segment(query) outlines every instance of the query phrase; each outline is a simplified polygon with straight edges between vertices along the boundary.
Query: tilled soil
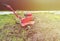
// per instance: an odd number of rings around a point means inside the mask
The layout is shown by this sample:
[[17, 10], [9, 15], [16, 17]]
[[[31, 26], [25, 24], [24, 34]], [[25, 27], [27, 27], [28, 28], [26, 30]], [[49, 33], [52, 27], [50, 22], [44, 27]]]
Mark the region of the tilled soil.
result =
[[[60, 25], [59, 24], [60, 24], [60, 20], [51, 20], [51, 19], [49, 19], [48, 17], [51, 17], [50, 15], [49, 16], [47, 15], [47, 16], [45, 15], [43, 16], [43, 14], [42, 15], [40, 14], [39, 15], [34, 15], [36, 18], [35, 18], [35, 24], [32, 26], [32, 29], [30, 29], [26, 31], [25, 29], [21, 28], [20, 24], [14, 24], [14, 25], [11, 25], [11, 24], [6, 24], [3, 26], [4, 28], [3, 29], [0, 29], [0, 41], [60, 41]], [[43, 16], [43, 17], [42, 16]], [[53, 17], [53, 16], [52, 17]]]

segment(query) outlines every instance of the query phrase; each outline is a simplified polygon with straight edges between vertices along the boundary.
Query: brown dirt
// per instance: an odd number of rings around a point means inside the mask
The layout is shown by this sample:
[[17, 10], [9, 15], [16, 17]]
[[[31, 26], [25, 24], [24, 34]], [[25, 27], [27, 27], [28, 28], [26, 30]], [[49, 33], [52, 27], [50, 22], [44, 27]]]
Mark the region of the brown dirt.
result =
[[[60, 39], [60, 34], [59, 29], [55, 28], [58, 27], [58, 24], [57, 26], [56, 21], [54, 22], [55, 21], [51, 21], [45, 18], [43, 19], [44, 18], [38, 19], [41, 18], [36, 15], [35, 18], [36, 16], [35, 21], [36, 22], [33, 26], [32, 29], [26, 31], [22, 28], [21, 28], [20, 24], [13, 24], [15, 25], [8, 24], [4, 25], [4, 28], [2, 30], [0, 29], [1, 34], [4, 34], [4, 37], [0, 40], [2, 41], [4, 40], [7, 41], [11, 41], [12, 39], [10, 38], [16, 37], [16, 39], [21, 38], [24, 40], [22, 41], [59, 41]], [[5, 32], [5, 30], [11, 30], [9, 32]], [[56, 26], [57, 27], [55, 27], [55, 26]], [[3, 40], [2, 40], [2, 39], [3, 39]]]

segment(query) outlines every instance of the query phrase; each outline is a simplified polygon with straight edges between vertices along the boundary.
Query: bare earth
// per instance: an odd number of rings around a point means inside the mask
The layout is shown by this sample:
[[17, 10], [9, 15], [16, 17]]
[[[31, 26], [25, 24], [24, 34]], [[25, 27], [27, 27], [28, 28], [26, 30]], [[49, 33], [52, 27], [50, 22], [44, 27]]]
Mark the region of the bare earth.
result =
[[[43, 13], [45, 12], [41, 13], [33, 14], [35, 18], [35, 23], [32, 28], [34, 28], [28, 31], [26, 31], [22, 29], [21, 28], [20, 24], [10, 25], [12, 24], [5, 24], [4, 28], [2, 29], [0, 29], [0, 41], [60, 41], [60, 15], [53, 14]], [[2, 34], [3, 34], [3, 35], [2, 36]]]

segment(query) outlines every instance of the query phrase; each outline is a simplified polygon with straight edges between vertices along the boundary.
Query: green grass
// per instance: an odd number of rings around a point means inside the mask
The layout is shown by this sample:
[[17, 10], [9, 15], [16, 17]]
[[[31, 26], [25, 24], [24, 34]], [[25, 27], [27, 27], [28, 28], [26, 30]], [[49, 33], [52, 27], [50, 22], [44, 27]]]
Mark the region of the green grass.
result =
[[[5, 41], [7, 40], [4, 38], [9, 38], [6, 36], [10, 33], [8, 32], [13, 32], [9, 29], [8, 28], [10, 28], [14, 25], [16, 20], [14, 19], [17, 18], [13, 15], [11, 14], [5, 15], [7, 14], [3, 15], [0, 15], [0, 29], [1, 31], [0, 36], [0, 40]], [[20, 38], [17, 39], [15, 36], [11, 36], [14, 38], [12, 38], [9, 36], [10, 39], [8, 40], [17, 41], [22, 41], [22, 39]], [[4, 28], [5, 24], [7, 28], [6, 29], [4, 29], [5, 27]], [[9, 27], [9, 26], [10, 26], [11, 27]], [[13, 29], [12, 28], [12, 30], [13, 30]]]
[[0, 29], [2, 25], [3, 26], [8, 23], [10, 24], [14, 24], [15, 20], [14, 22], [14, 16], [12, 15], [0, 15]]

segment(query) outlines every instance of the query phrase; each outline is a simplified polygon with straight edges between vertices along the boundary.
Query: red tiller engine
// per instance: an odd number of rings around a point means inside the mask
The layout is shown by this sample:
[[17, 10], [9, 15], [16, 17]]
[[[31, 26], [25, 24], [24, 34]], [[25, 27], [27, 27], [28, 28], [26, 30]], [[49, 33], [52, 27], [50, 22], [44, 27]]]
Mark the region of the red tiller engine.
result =
[[26, 17], [21, 19], [21, 25], [24, 26], [30, 25], [34, 24], [34, 22], [32, 14], [27, 15]]

